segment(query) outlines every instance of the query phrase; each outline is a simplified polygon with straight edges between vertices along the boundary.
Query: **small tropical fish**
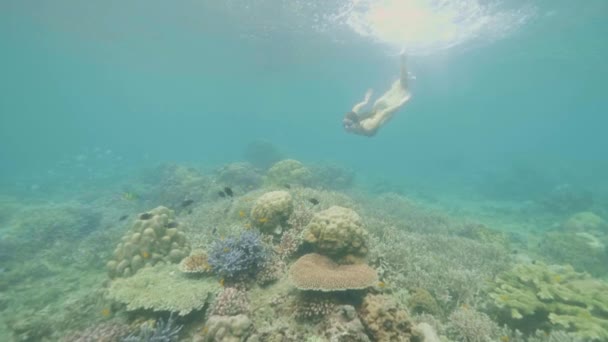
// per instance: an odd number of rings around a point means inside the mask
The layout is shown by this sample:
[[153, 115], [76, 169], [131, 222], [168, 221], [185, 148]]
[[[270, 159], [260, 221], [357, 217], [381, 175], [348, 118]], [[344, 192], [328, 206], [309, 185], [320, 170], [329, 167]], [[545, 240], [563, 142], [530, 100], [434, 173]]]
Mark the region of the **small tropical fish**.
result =
[[150, 256], [148, 252], [146, 251], [142, 251], [141, 253], [141, 257], [145, 259], [148, 259]]
[[284, 187], [288, 189], [291, 189], [291, 185], [289, 184], [284, 184]]
[[222, 198], [223, 198], [227, 195], [222, 191], [218, 191], [218, 195]]
[[258, 218], [258, 222], [264, 224], [262, 223], [266, 223], [268, 222], [268, 218], [264, 217], [263, 217], [259, 219]]
[[111, 313], [111, 310], [108, 308], [103, 308], [101, 311], [102, 316], [105, 317], [109, 317]]
[[224, 282], [225, 284], [224, 278], [221, 278], [219, 281], [220, 286], [224, 287]]
[[500, 337], [500, 342], [509, 342], [510, 340], [509, 336], [505, 335], [504, 335]]
[[174, 228], [178, 226], [179, 225], [176, 221], [172, 221], [167, 224], [167, 228]]
[[215, 235], [217, 231], [217, 227], [214, 227], [212, 230], [212, 234]]
[[128, 215], [123, 215], [117, 220], [122, 221], [123, 221], [128, 218]]
[[384, 288], [386, 286], [385, 282], [381, 281], [379, 282], [378, 282], [377, 286], [381, 288]]
[[227, 253], [231, 250], [229, 248], [225, 247], [223, 250], [224, 253]]
[[314, 205], [320, 204], [319, 203], [319, 201], [315, 198], [309, 198], [308, 201]]
[[201, 333], [203, 334], [207, 334], [209, 330], [210, 329], [206, 326], [205, 326], [201, 329]]
[[136, 193], [130, 192], [124, 192], [121, 197], [123, 200], [128, 201], [135, 201], [139, 199], [139, 197]]
[[250, 229], [252, 225], [250, 224], [252, 223], [247, 223], [243, 226], [247, 229]]
[[139, 219], [142, 220], [148, 220], [154, 216], [150, 213], [143, 213], [139, 215]]
[[239, 210], [239, 217], [241, 218], [245, 217], [246, 214], [245, 211], [241, 210], [240, 212]]
[[194, 200], [190, 199], [184, 199], [181, 203], [181, 207], [185, 207], [189, 206], [194, 203]]
[[233, 197], [234, 194], [231, 188], [229, 187], [225, 187], [224, 190], [225, 194], [231, 197]]

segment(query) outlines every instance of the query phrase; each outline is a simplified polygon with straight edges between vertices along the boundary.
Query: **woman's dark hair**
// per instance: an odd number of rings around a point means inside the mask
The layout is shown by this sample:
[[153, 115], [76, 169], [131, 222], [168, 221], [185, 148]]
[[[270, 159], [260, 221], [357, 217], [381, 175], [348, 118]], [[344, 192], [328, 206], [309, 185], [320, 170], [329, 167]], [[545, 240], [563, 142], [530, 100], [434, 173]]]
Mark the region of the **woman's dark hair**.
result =
[[346, 113], [345, 118], [357, 123], [360, 121], [359, 117], [356, 113], [351, 111]]

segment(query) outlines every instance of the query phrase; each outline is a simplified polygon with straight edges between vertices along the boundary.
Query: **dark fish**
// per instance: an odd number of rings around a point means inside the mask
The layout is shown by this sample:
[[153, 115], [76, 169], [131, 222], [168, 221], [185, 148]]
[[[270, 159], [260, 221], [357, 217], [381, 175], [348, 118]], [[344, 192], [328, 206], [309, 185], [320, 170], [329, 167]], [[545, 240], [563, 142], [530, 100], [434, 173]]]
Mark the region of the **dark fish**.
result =
[[214, 234], [215, 235], [217, 231], [217, 227], [214, 227], [212, 230], [212, 234]]
[[139, 219], [142, 220], [149, 220], [153, 215], [149, 213], [143, 213], [139, 215]]
[[194, 200], [190, 199], [186, 199], [182, 201], [181, 205], [182, 207], [186, 207], [194, 203]]
[[319, 203], [319, 201], [317, 199], [313, 198], [309, 198], [308, 201], [314, 205], [320, 204]]
[[288, 189], [291, 189], [291, 185], [289, 184], [284, 184], [284, 187]]
[[189, 209], [187, 212], [187, 214], [192, 214], [192, 209]]
[[224, 190], [225, 194], [231, 197], [233, 197], [233, 192], [231, 188], [229, 187], [225, 187]]
[[218, 194], [221, 198], [223, 198], [227, 195], [222, 191], [219, 191]]
[[119, 220], [119, 221], [123, 221], [128, 218], [128, 215], [124, 215], [120, 217]]
[[174, 228], [178, 226], [178, 223], [176, 221], [172, 221], [167, 224], [167, 228]]

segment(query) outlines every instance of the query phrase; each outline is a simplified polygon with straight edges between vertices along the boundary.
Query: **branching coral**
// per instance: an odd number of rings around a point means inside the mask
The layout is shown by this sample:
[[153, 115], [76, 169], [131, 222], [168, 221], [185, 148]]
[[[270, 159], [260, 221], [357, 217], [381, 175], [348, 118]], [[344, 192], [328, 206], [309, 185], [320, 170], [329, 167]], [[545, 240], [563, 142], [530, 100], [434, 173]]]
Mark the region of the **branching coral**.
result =
[[234, 316], [240, 314], [246, 314], [249, 310], [249, 301], [245, 291], [234, 287], [226, 287], [216, 298], [209, 311], [209, 315], [230, 316]]
[[255, 276], [260, 269], [264, 266], [269, 257], [269, 250], [264, 244], [259, 233], [252, 231], [246, 231], [237, 236], [218, 240], [213, 243], [209, 254], [208, 261], [211, 266], [212, 272], [221, 277], [228, 278], [235, 278], [241, 276]]
[[496, 285], [490, 294], [495, 304], [507, 316], [507, 322], [519, 328], [530, 330], [545, 328], [562, 329], [579, 338], [597, 341], [604, 341], [608, 339], [608, 284], [593, 278], [586, 274], [576, 272], [569, 266], [550, 266], [540, 263], [534, 264], [519, 264], [511, 270], [500, 275], [496, 281]]

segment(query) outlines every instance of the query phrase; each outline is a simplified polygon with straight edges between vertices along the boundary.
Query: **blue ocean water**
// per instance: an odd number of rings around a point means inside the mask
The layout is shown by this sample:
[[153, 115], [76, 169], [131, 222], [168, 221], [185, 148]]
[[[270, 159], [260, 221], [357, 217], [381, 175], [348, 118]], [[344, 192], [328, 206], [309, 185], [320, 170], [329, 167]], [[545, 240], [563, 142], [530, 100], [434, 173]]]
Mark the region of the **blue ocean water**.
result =
[[608, 158], [606, 86], [608, 46], [608, 2], [602, 0], [574, 1], [454, 1], [463, 5], [478, 4], [489, 11], [511, 11], [513, 29], [503, 34], [490, 34], [494, 27], [479, 16], [474, 24], [487, 25], [454, 46], [423, 51], [409, 50], [412, 100], [372, 138], [345, 133], [340, 120], [370, 87], [379, 96], [399, 74], [398, 47], [357, 31], [341, 16], [353, 1], [228, 1], [217, 3], [202, 1], [107, 1], [89, 2], [65, 0], [18, 1], [2, 0], [0, 10], [0, 193], [20, 199], [56, 200], [56, 193], [73, 192], [121, 184], [134, 175], [163, 163], [194, 164], [208, 170], [243, 159], [243, 152], [252, 141], [269, 141], [288, 156], [305, 163], [332, 162], [354, 170], [361, 188], [377, 191], [483, 201], [530, 201], [567, 186], [593, 195], [599, 214], [606, 213]]

